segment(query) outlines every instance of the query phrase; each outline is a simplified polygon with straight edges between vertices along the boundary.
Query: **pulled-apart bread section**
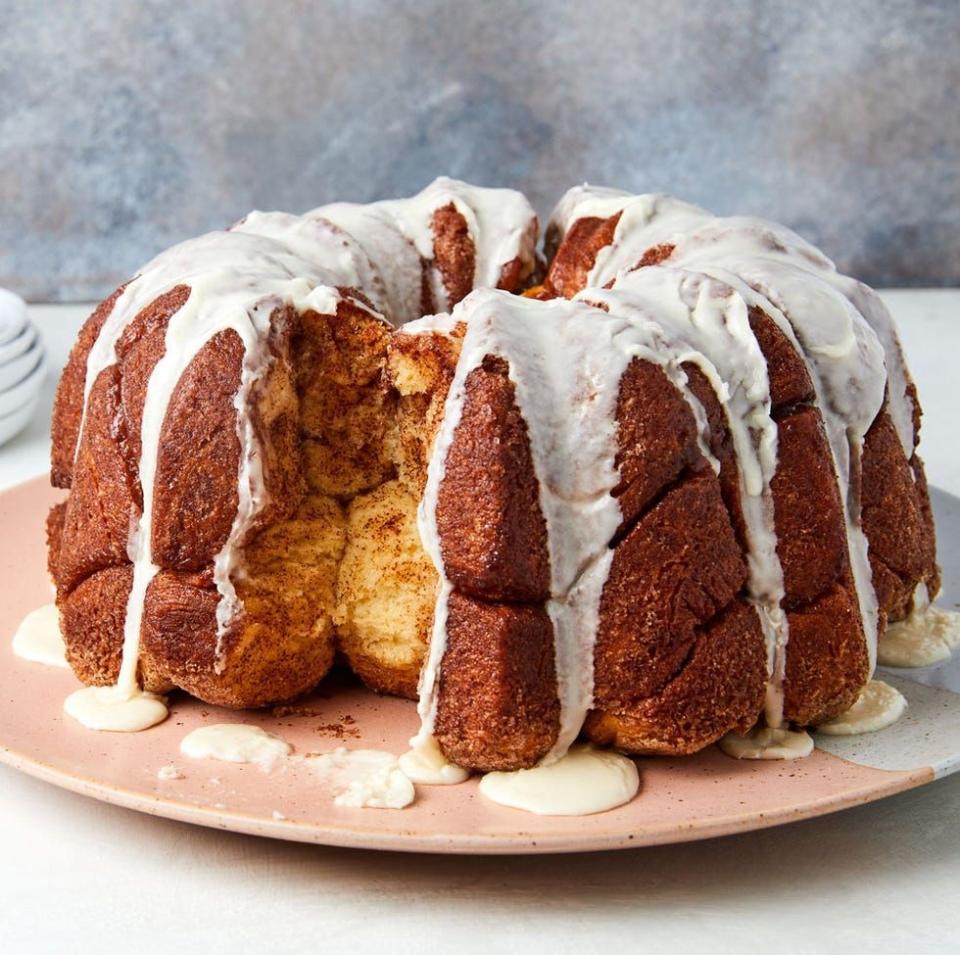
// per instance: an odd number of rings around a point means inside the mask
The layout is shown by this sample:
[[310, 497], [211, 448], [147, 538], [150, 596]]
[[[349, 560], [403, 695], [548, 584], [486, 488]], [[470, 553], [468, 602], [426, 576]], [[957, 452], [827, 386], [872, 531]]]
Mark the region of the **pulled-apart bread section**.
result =
[[[49, 519], [50, 557], [70, 660], [83, 682], [162, 691], [177, 686], [211, 703], [245, 708], [289, 699], [314, 687], [332, 664], [338, 641], [356, 667], [376, 688], [413, 695], [429, 629], [436, 575], [416, 540], [415, 517], [419, 496], [398, 448], [411, 440], [409, 403], [384, 381], [391, 328], [432, 310], [452, 307], [477, 284], [519, 290], [535, 268], [536, 217], [523, 195], [439, 179], [416, 197], [361, 206], [338, 203], [302, 216], [254, 212], [229, 230], [193, 239], [160, 255], [98, 309], [82, 330], [59, 387], [54, 417], [52, 477], [71, 494]], [[389, 657], [389, 667], [366, 666], [357, 646], [360, 632]], [[384, 568], [393, 575], [394, 591], [384, 589]]]
[[[386, 339], [382, 321], [343, 301], [340, 318], [278, 309], [271, 319], [269, 367], [252, 390], [247, 411], [257, 436], [261, 477], [269, 498], [240, 543], [240, 570], [232, 580], [244, 611], [225, 628], [217, 627], [220, 600], [212, 569], [236, 521], [241, 448], [236, 403], [245, 349], [232, 331], [217, 334], [201, 347], [171, 392], [163, 418], [152, 498], [151, 562], [157, 567], [144, 596], [139, 651], [140, 679], [147, 690], [164, 691], [176, 685], [212, 703], [239, 706], [261, 705], [305, 693], [328, 671], [334, 652], [332, 613], [336, 575], [345, 545], [345, 521], [337, 497], [310, 490], [310, 474], [300, 461], [301, 435], [309, 427], [311, 402], [298, 391], [298, 376], [312, 360], [331, 372], [359, 364], [360, 336], [349, 360], [317, 339], [316, 327], [368, 321], [380, 327], [381, 352]], [[142, 519], [143, 499], [137, 471], [143, 454], [140, 430], [149, 377], [162, 356], [167, 324], [188, 299], [185, 289], [157, 300], [128, 325], [116, 344], [117, 363], [101, 372], [91, 391], [55, 563], [64, 634], [71, 664], [85, 682], [108, 685], [118, 678], [133, 576], [127, 540], [131, 525]], [[342, 392], [343, 411], [355, 406], [354, 395]]]
[[418, 510], [426, 485], [428, 464], [460, 352], [460, 336], [440, 329], [413, 336], [402, 330], [392, 335], [384, 361], [382, 387], [391, 397], [392, 416], [386, 437], [392, 463], [392, 478], [369, 493], [357, 495], [347, 507], [348, 543], [338, 576], [336, 620], [340, 647], [351, 667], [371, 689], [417, 699], [420, 673], [433, 627], [438, 578], [434, 564], [423, 548], [418, 528]]

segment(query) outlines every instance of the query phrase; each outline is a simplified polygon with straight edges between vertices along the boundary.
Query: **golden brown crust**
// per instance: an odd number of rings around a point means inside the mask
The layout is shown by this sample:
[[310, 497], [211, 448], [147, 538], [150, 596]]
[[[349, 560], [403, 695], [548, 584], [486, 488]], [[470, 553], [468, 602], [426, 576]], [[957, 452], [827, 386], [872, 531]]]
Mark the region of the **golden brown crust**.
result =
[[66, 510], [66, 502], [62, 502], [53, 506], [48, 513], [45, 525], [47, 549], [47, 568], [50, 579], [55, 582], [57, 578], [63, 539], [63, 533]]
[[237, 512], [240, 450], [234, 397], [239, 386], [244, 350], [239, 336], [233, 330], [219, 333], [200, 350], [173, 391], [159, 439], [164, 452], [158, 457], [153, 502], [153, 562], [175, 571], [199, 571], [210, 565], [227, 540]]
[[850, 565], [844, 513], [831, 452], [820, 411], [813, 404], [812, 384], [799, 358], [770, 319], [763, 321], [763, 313], [755, 309], [750, 321], [767, 361], [778, 433], [777, 469], [771, 483], [778, 554], [783, 572], [788, 629], [783, 710], [786, 720], [808, 726], [836, 716], [851, 705], [869, 677], [867, 642]]
[[750, 326], [766, 362], [773, 408], [782, 409], [804, 402], [812, 402], [815, 397], [814, 388], [805, 362], [792, 343], [771, 318], [759, 306], [751, 306], [748, 313]]
[[[310, 690], [327, 673], [334, 659], [333, 629], [329, 619], [317, 614], [307, 594], [296, 595], [282, 587], [259, 584], [243, 588], [244, 612], [227, 633], [221, 650], [218, 654], [216, 611], [219, 595], [198, 576], [162, 571], [151, 583], [146, 598], [142, 651], [162, 661], [163, 670], [174, 684], [209, 703], [236, 708], [256, 707], [294, 698]], [[332, 574], [328, 573], [328, 599], [332, 599]]]
[[[104, 369], [92, 386], [87, 401], [87, 414], [77, 453], [63, 525], [63, 542], [55, 578], [62, 597], [86, 576], [102, 568], [126, 563], [130, 524], [140, 516], [141, 492], [137, 472], [140, 449], [139, 427], [148, 376], [163, 353], [163, 333], [170, 316], [184, 303], [190, 290], [181, 285], [152, 303], [135, 318], [117, 344], [118, 363]], [[65, 409], [78, 418], [83, 413], [82, 402], [83, 385], [80, 379], [80, 407], [73, 407], [72, 397], [63, 398], [63, 415], [54, 442], [67, 440], [79, 430], [79, 420], [73, 425]], [[86, 374], [86, 356], [76, 355], [76, 361], [64, 375], [71, 380], [64, 395], [73, 395], [79, 374]]]
[[435, 211], [432, 218], [434, 263], [440, 273], [451, 309], [474, 288], [476, 253], [468, 224], [453, 202]]
[[75, 452], [77, 447], [82, 418], [87, 364], [87, 360], [105, 321], [109, 316], [117, 299], [123, 290], [122, 286], [103, 301], [85, 322], [71, 351], [57, 388], [51, 422], [51, 482], [55, 487], [69, 488], [71, 484]]
[[132, 569], [128, 566], [117, 566], [95, 571], [78, 585], [68, 599], [57, 598], [67, 657], [75, 673], [85, 684], [103, 685], [114, 683], [119, 672], [123, 631], [127, 600], [132, 583]]
[[819, 413], [814, 407], [804, 406], [778, 421], [778, 456], [777, 469], [771, 484], [774, 505], [778, 555], [783, 569], [785, 592], [784, 607], [790, 609], [809, 603], [827, 590], [849, 571], [849, 560], [843, 511], [828, 442]]
[[639, 519], [617, 546], [600, 605], [595, 661], [595, 700], [598, 709], [624, 710], [657, 693], [681, 670], [696, 641], [696, 628], [727, 607], [746, 582], [746, 566], [736, 542], [714, 475], [703, 472], [679, 483]]
[[[656, 407], [643, 400], [618, 405], [620, 436], [643, 433], [643, 418], [683, 439], [673, 449], [674, 468], [657, 472], [659, 484], [625, 536], [621, 530], [601, 602], [595, 661], [595, 709], [588, 718], [584, 731], [592, 739], [632, 752], [681, 754], [701, 749], [729, 731], [751, 727], [763, 706], [767, 664], [765, 640], [755, 611], [740, 598], [746, 581], [736, 460], [722, 407], [706, 377], [695, 365], [685, 364], [689, 387], [706, 412], [710, 450], [721, 462], [720, 476], [715, 476], [701, 456], [693, 414], [678, 391], [665, 392], [660, 378]], [[621, 384], [621, 398], [632, 385], [627, 375]], [[625, 422], [625, 413], [641, 420]], [[669, 419], [662, 418], [665, 409], [672, 409]]]
[[496, 288], [507, 291], [517, 293], [521, 292], [532, 273], [525, 266], [520, 256], [515, 258], [502, 266], [497, 283]]
[[531, 765], [551, 748], [559, 730], [559, 706], [554, 665], [553, 628], [544, 606], [551, 588], [545, 522], [541, 509], [526, 425], [517, 407], [507, 362], [489, 356], [466, 377], [461, 417], [452, 437], [439, 490], [436, 519], [445, 575], [455, 589], [449, 600], [446, 624], [447, 644], [441, 665], [437, 701], [436, 736], [447, 758], [475, 770], [509, 770]]
[[881, 609], [893, 620], [903, 619], [912, 608], [913, 597], [918, 583], [923, 582], [932, 596], [939, 590], [939, 573], [936, 565], [935, 538], [923, 465], [916, 454], [909, 463], [902, 452], [902, 447], [888, 412], [884, 407], [867, 433], [862, 454], [862, 523], [870, 543], [869, 556], [873, 573], [873, 582]]
[[849, 707], [869, 677], [867, 644], [849, 558], [844, 512], [828, 440], [820, 412], [813, 404], [813, 388], [806, 367], [786, 337], [762, 311], [754, 307], [750, 313], [751, 326], [767, 361], [774, 415], [778, 426], [777, 470], [771, 483], [778, 553], [783, 571], [785, 594], [783, 602], [789, 630], [783, 691], [785, 719], [807, 726], [830, 719]]
[[620, 382], [616, 414], [618, 426], [618, 452], [615, 463], [621, 480], [612, 493], [617, 498], [623, 517], [622, 528], [630, 525], [657, 494], [678, 479], [685, 470], [705, 465], [697, 443], [697, 424], [690, 406], [660, 367], [648, 361], [634, 358], [628, 366]]
[[837, 716], [851, 706], [869, 677], [867, 647], [862, 635], [862, 624], [852, 579], [847, 573], [836, 586], [799, 610], [788, 611], [789, 638], [784, 685], [784, 716], [788, 720], [801, 725], [816, 725]]
[[731, 730], [745, 732], [753, 725], [763, 703], [767, 673], [763, 637], [755, 610], [738, 598], [727, 609], [698, 629], [692, 649], [682, 668], [658, 693], [621, 710], [615, 708], [591, 712], [585, 724], [584, 733], [596, 743], [635, 753], [676, 754], [692, 753], [715, 741]]
[[[704, 411], [708, 426], [707, 445], [712, 455], [720, 463], [719, 483], [720, 491], [738, 543], [744, 554], [748, 548], [748, 537], [745, 517], [742, 512], [741, 491], [741, 479], [737, 457], [729, 427], [726, 412], [708, 378], [698, 366], [691, 362], [685, 362], [682, 367], [687, 377], [687, 387]], [[700, 467], [706, 466], [706, 462], [701, 460]], [[698, 447], [695, 454], [701, 454]]]
[[[105, 568], [88, 576], [66, 597], [57, 598], [68, 661], [79, 679], [90, 685], [108, 685], [115, 682], [119, 673], [127, 602], [132, 583], [132, 567], [127, 565]], [[154, 692], [166, 692], [172, 687], [161, 666], [148, 649], [139, 657], [138, 676], [144, 688]]]
[[[914, 490], [921, 514], [923, 541], [922, 550], [926, 555], [924, 577], [929, 596], [934, 597], [940, 593], [941, 585], [941, 572], [936, 560], [936, 539], [933, 513], [923, 461], [915, 452], [911, 458], [911, 467], [914, 477]], [[916, 600], [907, 609], [907, 613], [915, 608]]]
[[539, 506], [539, 485], [534, 471], [526, 425], [515, 403], [515, 392], [504, 360], [488, 358], [467, 376], [462, 412], [447, 455], [443, 479], [439, 487], [436, 518], [446, 576], [456, 589], [467, 595], [498, 601], [538, 603], [548, 599], [550, 578], [545, 521]]
[[605, 219], [589, 217], [578, 219], [566, 235], [550, 264], [543, 285], [549, 296], [571, 298], [584, 288], [599, 251], [611, 243], [622, 213], [618, 213]]
[[560, 706], [557, 696], [552, 623], [542, 607], [486, 603], [454, 592], [449, 598], [446, 649], [441, 667], [435, 733], [444, 755], [460, 765], [478, 770], [512, 770], [531, 766], [550, 750], [558, 735]]
[[55, 578], [60, 596], [65, 595], [85, 577], [98, 570], [127, 562], [127, 542], [132, 521], [138, 513], [127, 465], [115, 435], [115, 424], [121, 416], [119, 369], [114, 365], [100, 373], [89, 395], [87, 418], [76, 460], [71, 487], [64, 514], [62, 543]]

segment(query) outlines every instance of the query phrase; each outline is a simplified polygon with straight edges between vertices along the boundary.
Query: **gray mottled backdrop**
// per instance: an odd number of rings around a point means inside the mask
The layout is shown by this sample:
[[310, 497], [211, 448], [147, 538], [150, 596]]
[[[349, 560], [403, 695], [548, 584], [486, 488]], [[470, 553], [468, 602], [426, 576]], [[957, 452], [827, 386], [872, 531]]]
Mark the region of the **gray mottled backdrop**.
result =
[[0, 282], [35, 300], [99, 297], [161, 248], [181, 238], [228, 223], [253, 207], [300, 211], [332, 199], [366, 200], [414, 191], [439, 173], [526, 190], [543, 215], [567, 186], [582, 179], [639, 191], [668, 190], [722, 212], [750, 212], [786, 221], [826, 249], [841, 266], [878, 285], [960, 284], [960, 3], [899, 0], [521, 2], [214, 0], [200, 2], [0, 0]]

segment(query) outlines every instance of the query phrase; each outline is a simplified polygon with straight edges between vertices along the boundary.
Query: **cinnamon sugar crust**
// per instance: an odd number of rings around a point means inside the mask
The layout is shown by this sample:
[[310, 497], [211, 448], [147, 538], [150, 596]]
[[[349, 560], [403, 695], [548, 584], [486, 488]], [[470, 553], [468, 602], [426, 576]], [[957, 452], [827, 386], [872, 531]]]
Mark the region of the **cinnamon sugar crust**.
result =
[[446, 574], [452, 585], [464, 594], [487, 600], [521, 603], [541, 603], [549, 597], [549, 563], [546, 526], [539, 504], [539, 485], [532, 460], [526, 426], [514, 400], [514, 385], [509, 381], [507, 364], [501, 359], [489, 357], [466, 378], [464, 408], [447, 457], [437, 505], [437, 522]]
[[451, 309], [473, 289], [476, 264], [474, 245], [466, 221], [452, 202], [434, 212], [432, 220], [434, 235], [434, 261], [441, 275]]
[[474, 599], [454, 592], [448, 606], [447, 646], [442, 669], [435, 733], [446, 758], [476, 770], [511, 770], [531, 766], [549, 751], [556, 738], [560, 721], [554, 664], [553, 631], [547, 612], [539, 606], [505, 604]]
[[621, 214], [617, 214], [605, 219], [586, 217], [576, 221], [553, 257], [544, 280], [544, 289], [548, 295], [570, 298], [586, 287], [588, 274], [592, 268], [598, 253], [612, 242]]

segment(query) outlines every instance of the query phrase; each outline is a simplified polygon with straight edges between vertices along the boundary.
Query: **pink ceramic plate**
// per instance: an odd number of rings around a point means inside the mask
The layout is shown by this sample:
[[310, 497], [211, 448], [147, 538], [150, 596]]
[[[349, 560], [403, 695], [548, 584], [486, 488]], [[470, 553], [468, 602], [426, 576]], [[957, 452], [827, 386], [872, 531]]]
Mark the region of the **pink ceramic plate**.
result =
[[[121, 806], [192, 823], [277, 838], [334, 845], [427, 852], [518, 853], [601, 850], [704, 838], [756, 829], [857, 805], [921, 785], [957, 767], [960, 750], [960, 698], [953, 692], [895, 679], [910, 701], [909, 718], [872, 737], [822, 741], [831, 748], [800, 761], [758, 763], [729, 759], [713, 749], [686, 759], [639, 759], [642, 791], [630, 804], [608, 813], [576, 818], [540, 817], [490, 804], [478, 794], [476, 779], [453, 787], [419, 787], [415, 804], [401, 811], [340, 808], [304, 764], [293, 762], [267, 774], [253, 766], [189, 760], [179, 755], [179, 742], [191, 729], [212, 722], [248, 721], [284, 737], [302, 754], [346, 746], [403, 751], [418, 722], [410, 702], [378, 697], [354, 685], [327, 686], [290, 711], [231, 713], [176, 696], [167, 722], [141, 734], [94, 733], [62, 716], [62, 699], [78, 685], [69, 671], [28, 663], [13, 656], [10, 639], [24, 613], [50, 600], [42, 531], [45, 512], [57, 496], [39, 479], [0, 495], [0, 761], [62, 787]], [[937, 494], [942, 540], [954, 537], [945, 525], [960, 521], [959, 501]], [[161, 781], [157, 769], [173, 763], [184, 778]], [[946, 686], [955, 676], [940, 670], [929, 682]], [[945, 566], [948, 588], [956, 576]]]

